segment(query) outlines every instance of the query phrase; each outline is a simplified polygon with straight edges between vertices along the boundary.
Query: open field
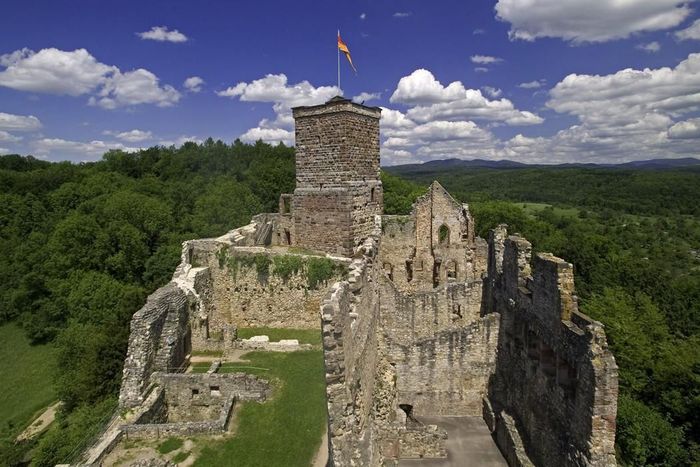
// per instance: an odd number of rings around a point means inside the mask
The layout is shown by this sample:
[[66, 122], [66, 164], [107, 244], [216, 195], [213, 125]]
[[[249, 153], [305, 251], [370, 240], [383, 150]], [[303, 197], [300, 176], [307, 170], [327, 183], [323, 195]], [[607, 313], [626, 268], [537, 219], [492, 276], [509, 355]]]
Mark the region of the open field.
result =
[[18, 432], [56, 398], [52, 382], [55, 363], [54, 356], [54, 348], [49, 345], [31, 346], [24, 333], [17, 325], [11, 323], [0, 326], [0, 422], [0, 433], [6, 434]]
[[[326, 422], [325, 391], [322, 352], [317, 350], [290, 353], [254, 352], [244, 355], [249, 362], [223, 364], [221, 372], [243, 371], [271, 379], [275, 387], [272, 399], [262, 404], [249, 402], [243, 404], [238, 415], [237, 430], [233, 438], [220, 441], [204, 441], [201, 455], [194, 464], [200, 466], [225, 465], [247, 466], [309, 466], [320, 445]], [[194, 371], [207, 371], [208, 362], [195, 366]], [[296, 332], [285, 337], [300, 337]]]

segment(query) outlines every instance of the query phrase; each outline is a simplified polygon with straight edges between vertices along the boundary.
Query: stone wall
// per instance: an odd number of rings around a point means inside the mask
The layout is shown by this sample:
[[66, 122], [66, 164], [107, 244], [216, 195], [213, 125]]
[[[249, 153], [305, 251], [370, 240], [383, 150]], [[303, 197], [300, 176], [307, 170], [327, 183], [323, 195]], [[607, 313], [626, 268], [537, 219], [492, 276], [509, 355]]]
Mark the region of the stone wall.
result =
[[153, 438], [176, 436], [190, 436], [196, 434], [210, 434], [224, 432], [233, 406], [236, 401], [264, 401], [270, 396], [270, 387], [268, 382], [255, 376], [242, 373], [215, 374], [211, 373], [199, 374], [183, 374], [153, 373], [152, 378], [153, 388], [131, 422], [120, 426], [120, 430], [128, 437]]
[[330, 289], [321, 306], [327, 402], [329, 418], [329, 462], [337, 467], [347, 465], [379, 465], [381, 455], [373, 433], [373, 419], [372, 412], [380, 358], [378, 354], [379, 294], [371, 279], [376, 265], [373, 260], [378, 245], [374, 239], [368, 239], [362, 249], [363, 256], [351, 262], [348, 280], [335, 283]]
[[[343, 268], [339, 267], [338, 272], [325, 283], [310, 287], [306, 271], [308, 262], [317, 257], [258, 247], [243, 247], [231, 246], [218, 241], [198, 241], [193, 244], [193, 258], [197, 264], [204, 264], [210, 272], [211, 284], [207, 292], [210, 299], [205, 322], [193, 327], [194, 349], [210, 348], [218, 342], [230, 344], [231, 327], [274, 327], [313, 329], [319, 327], [318, 308], [329, 284], [339, 279]], [[294, 256], [302, 262], [302, 269], [286, 278], [281, 277], [275, 270], [274, 258], [280, 256]], [[256, 255], [262, 255], [270, 260], [266, 273], [260, 274], [255, 264], [250, 264]], [[335, 262], [341, 266], [348, 263], [348, 259], [336, 258]]]
[[171, 282], [148, 297], [147, 302], [132, 318], [127, 356], [124, 364], [122, 382], [119, 399], [121, 407], [135, 407], [143, 401], [143, 393], [147, 386], [151, 374], [156, 371], [176, 371], [184, 366], [190, 349], [188, 326], [190, 303], [186, 292]]
[[398, 403], [412, 406], [415, 416], [443, 415], [448, 416], [478, 416], [482, 414], [483, 397], [487, 394], [489, 379], [495, 371], [499, 318], [493, 313], [469, 325], [456, 329], [439, 332], [436, 336], [407, 342], [395, 341], [388, 345], [388, 360], [396, 366]]
[[486, 271], [486, 242], [475, 237], [473, 219], [466, 204], [461, 204], [454, 200], [438, 182], [433, 182], [427, 193], [419, 198], [414, 205], [410, 216], [382, 216], [382, 247], [379, 255], [383, 270], [399, 289], [405, 292], [426, 292], [450, 283], [467, 283], [482, 279], [481, 275]]
[[[537, 254], [531, 264], [531, 246], [524, 238], [507, 235], [502, 225], [490, 235], [489, 284], [492, 311], [498, 311], [501, 319], [496, 373], [492, 379], [489, 392], [489, 400], [495, 414], [497, 434], [500, 430], [510, 431], [516, 426], [528, 456], [535, 465], [553, 465], [602, 466], [615, 465], [614, 442], [617, 401], [617, 365], [607, 345], [602, 325], [579, 313], [575, 296], [572, 265], [549, 254]], [[512, 454], [510, 445], [500, 445], [508, 457]], [[498, 427], [499, 420], [510, 427]], [[496, 440], [507, 439], [502, 434]]]

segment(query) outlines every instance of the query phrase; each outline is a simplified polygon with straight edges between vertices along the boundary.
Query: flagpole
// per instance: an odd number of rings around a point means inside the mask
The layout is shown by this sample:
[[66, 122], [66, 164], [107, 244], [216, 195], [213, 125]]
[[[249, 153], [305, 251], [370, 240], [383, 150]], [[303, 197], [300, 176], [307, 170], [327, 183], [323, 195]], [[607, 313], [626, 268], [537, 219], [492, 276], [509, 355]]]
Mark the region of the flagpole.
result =
[[[338, 89], [339, 95], [343, 95], [340, 86], [340, 51], [338, 46], [336, 47], [337, 51], [337, 79]], [[338, 38], [340, 37], [340, 33], [338, 28]]]

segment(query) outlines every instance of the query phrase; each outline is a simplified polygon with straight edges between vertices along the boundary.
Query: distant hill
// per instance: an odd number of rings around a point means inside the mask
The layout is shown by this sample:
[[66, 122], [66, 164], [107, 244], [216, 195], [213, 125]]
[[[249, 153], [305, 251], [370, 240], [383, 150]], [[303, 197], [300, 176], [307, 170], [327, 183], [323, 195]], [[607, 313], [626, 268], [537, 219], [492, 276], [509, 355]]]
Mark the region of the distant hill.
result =
[[497, 161], [479, 159], [465, 160], [452, 158], [450, 159], [436, 160], [418, 164], [409, 164], [385, 167], [389, 171], [396, 173], [440, 171], [453, 169], [474, 168], [509, 169], [533, 167], [552, 168], [598, 168], [643, 169], [651, 170], [670, 169], [694, 166], [700, 166], [700, 159], [694, 158], [668, 159], [656, 159], [640, 161], [635, 161], [619, 164], [570, 163], [553, 165], [537, 164], [528, 164], [507, 160], [495, 160]]

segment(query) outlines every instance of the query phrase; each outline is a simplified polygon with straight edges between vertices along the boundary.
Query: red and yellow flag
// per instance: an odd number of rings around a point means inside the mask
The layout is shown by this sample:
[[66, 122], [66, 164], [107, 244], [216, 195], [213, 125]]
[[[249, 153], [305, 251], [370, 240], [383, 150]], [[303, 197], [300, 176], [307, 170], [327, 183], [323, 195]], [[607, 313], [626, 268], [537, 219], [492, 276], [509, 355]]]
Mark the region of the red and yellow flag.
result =
[[357, 73], [357, 71], [352, 61], [349, 49], [348, 48], [341, 38], [339, 31], [338, 34], [338, 38], [337, 36], [338, 45], [338, 49], [342, 52], [343, 52], [349, 62], [349, 63], [353, 70]]

